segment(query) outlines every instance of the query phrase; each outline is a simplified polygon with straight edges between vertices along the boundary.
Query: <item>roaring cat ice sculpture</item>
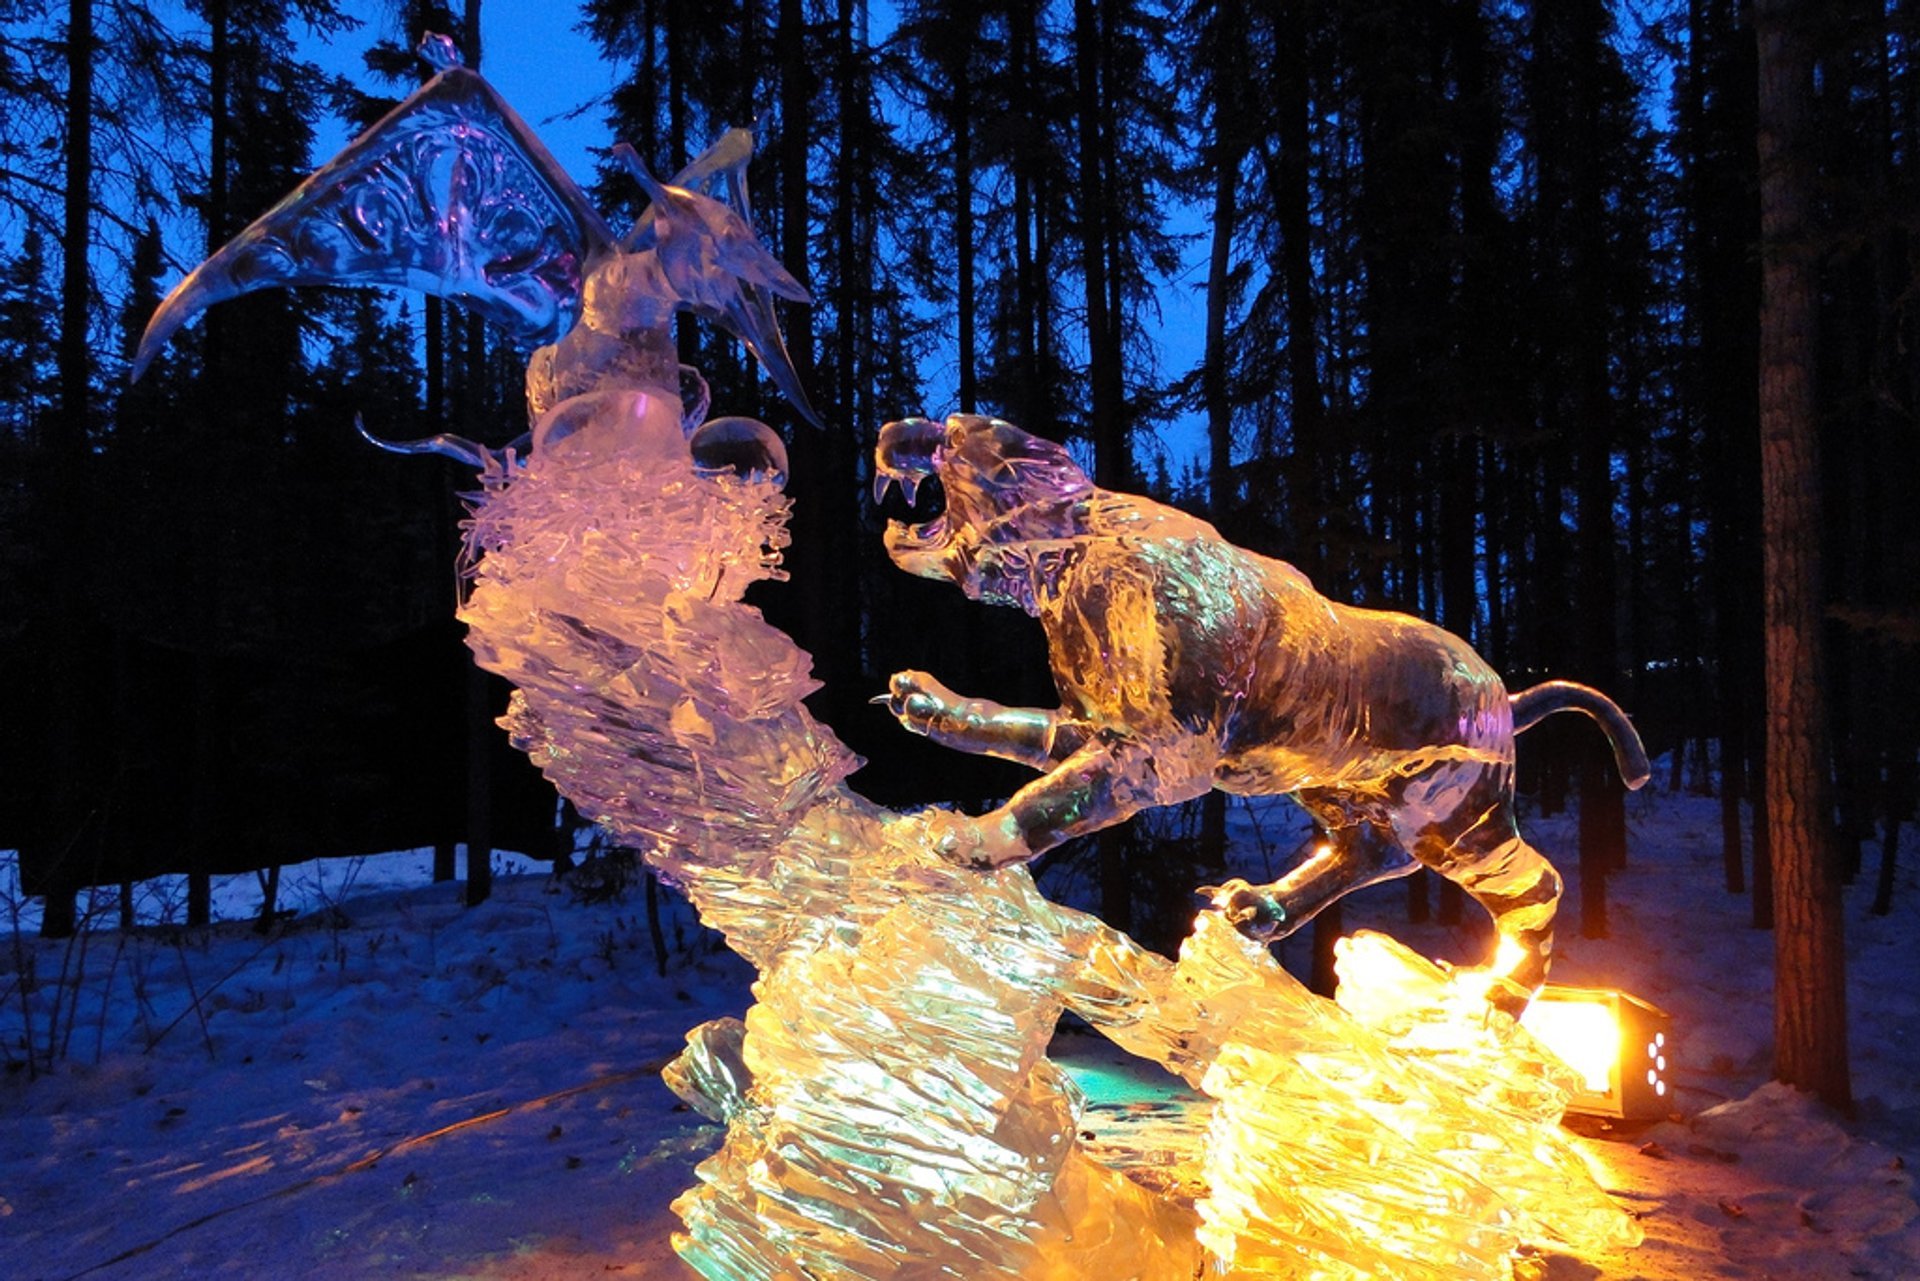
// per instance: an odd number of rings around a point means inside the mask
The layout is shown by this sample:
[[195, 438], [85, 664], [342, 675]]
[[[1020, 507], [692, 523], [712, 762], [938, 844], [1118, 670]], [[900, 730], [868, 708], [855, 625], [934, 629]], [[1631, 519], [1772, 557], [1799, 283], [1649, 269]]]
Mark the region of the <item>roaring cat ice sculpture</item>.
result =
[[972, 598], [1020, 607], [1043, 622], [1062, 707], [1050, 712], [960, 698], [924, 672], [895, 675], [886, 702], [907, 728], [961, 750], [1003, 756], [1044, 772], [1001, 807], [973, 821], [955, 818], [944, 837], [953, 858], [984, 868], [1022, 862], [1068, 838], [1114, 824], [1143, 808], [1187, 801], [1215, 787], [1238, 794], [1291, 793], [1325, 829], [1328, 841], [1307, 862], [1271, 886], [1231, 882], [1215, 898], [1247, 933], [1266, 938], [1286, 935], [1342, 893], [1426, 866], [1456, 882], [1492, 915], [1502, 942], [1490, 997], [1509, 1008], [1521, 1007], [1544, 980], [1560, 883], [1551, 865], [1518, 834], [1513, 809], [1514, 734], [1553, 711], [1580, 709], [1606, 728], [1628, 787], [1639, 787], [1650, 772], [1636, 731], [1614, 702], [1588, 687], [1556, 681], [1509, 696], [1495, 672], [1460, 638], [1409, 615], [1353, 608], [1321, 597], [1294, 567], [1229, 544], [1206, 522], [1154, 501], [1096, 488], [1063, 447], [986, 416], [954, 415], [943, 424], [920, 418], [887, 424], [876, 447], [876, 490], [939, 478], [946, 510], [924, 525], [891, 524], [885, 542], [895, 564], [918, 575], [954, 581]]

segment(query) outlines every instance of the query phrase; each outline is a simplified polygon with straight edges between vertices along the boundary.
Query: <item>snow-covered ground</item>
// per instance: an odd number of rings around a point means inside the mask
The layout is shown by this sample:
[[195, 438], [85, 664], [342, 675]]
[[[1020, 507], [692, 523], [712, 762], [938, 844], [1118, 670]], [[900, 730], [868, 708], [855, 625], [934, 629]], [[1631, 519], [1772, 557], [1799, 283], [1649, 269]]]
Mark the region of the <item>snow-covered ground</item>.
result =
[[[585, 902], [541, 873], [504, 866], [490, 902], [465, 910], [458, 885], [430, 885], [423, 854], [289, 868], [281, 898], [302, 915], [262, 936], [244, 919], [198, 931], [179, 927], [177, 886], [145, 887], [140, 930], [123, 936], [103, 899], [98, 925], [71, 944], [38, 941], [27, 914], [0, 941], [0, 1278], [689, 1276], [670, 1249], [671, 1203], [718, 1135], [656, 1080], [691, 1026], [746, 1006], [749, 969], [712, 945], [677, 904], [667, 912], [668, 976], [658, 975], [639, 887], [618, 901]], [[1623, 986], [1675, 1015], [1679, 1120], [1583, 1140], [1606, 1183], [1641, 1219], [1647, 1244], [1615, 1259], [1524, 1258], [1519, 1274], [1538, 1279], [1920, 1278], [1920, 1220], [1906, 1163], [1920, 1145], [1920, 877], [1904, 874], [1891, 917], [1867, 916], [1868, 884], [1849, 890], [1850, 1010], [1858, 1117], [1843, 1122], [1766, 1080], [1769, 1065], [1771, 938], [1747, 927], [1747, 903], [1721, 892], [1716, 802], [1655, 792], [1631, 799], [1632, 865], [1611, 882], [1613, 938], [1563, 937], [1556, 981]], [[1090, 1035], [1059, 1042], [1090, 1094], [1089, 1123], [1118, 1160], [1152, 1148], [1190, 1098], [1156, 1069], [1134, 1070]], [[1403, 924], [1404, 891], [1389, 885], [1350, 902], [1347, 925], [1381, 927], [1438, 956], [1475, 958], [1479, 931]], [[1572, 822], [1532, 822], [1532, 840], [1571, 872]], [[218, 907], [242, 919], [259, 901], [250, 876], [221, 887]], [[1271, 841], [1288, 818], [1277, 812], [1235, 820], [1256, 871], [1255, 817]], [[23, 1064], [26, 1044], [59, 1052], [53, 1071], [32, 1073]], [[21, 906], [7, 862], [0, 865], [0, 911]]]

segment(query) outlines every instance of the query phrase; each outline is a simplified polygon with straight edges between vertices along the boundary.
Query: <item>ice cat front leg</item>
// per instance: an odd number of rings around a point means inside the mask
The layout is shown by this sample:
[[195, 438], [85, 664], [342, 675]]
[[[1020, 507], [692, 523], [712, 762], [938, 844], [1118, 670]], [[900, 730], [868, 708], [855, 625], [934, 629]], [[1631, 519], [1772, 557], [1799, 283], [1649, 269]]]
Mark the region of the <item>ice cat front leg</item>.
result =
[[1211, 789], [1210, 774], [1179, 754], [1156, 755], [1149, 745], [1122, 731], [1102, 730], [1043, 775], [1019, 790], [1004, 804], [974, 819], [951, 813], [941, 834], [940, 850], [951, 862], [981, 870], [992, 870], [1023, 863], [1068, 840], [1118, 824], [1143, 809], [1191, 800]]
[[872, 701], [886, 705], [906, 729], [955, 750], [1015, 761], [1038, 770], [1046, 770], [1081, 748], [1091, 736], [1090, 726], [1058, 711], [1029, 708], [1011, 708], [986, 699], [968, 699], [953, 692], [928, 673], [909, 670], [893, 675], [888, 693]]

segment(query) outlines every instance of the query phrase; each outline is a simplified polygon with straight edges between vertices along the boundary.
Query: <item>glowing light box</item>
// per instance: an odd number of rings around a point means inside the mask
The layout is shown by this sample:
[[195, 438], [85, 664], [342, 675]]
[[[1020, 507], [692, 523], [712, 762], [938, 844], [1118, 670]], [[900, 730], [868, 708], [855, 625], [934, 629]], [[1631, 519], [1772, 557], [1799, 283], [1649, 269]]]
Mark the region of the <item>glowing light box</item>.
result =
[[1619, 990], [1577, 988], [1549, 984], [1537, 995], [1522, 1020], [1524, 1026], [1582, 1076], [1583, 1086], [1567, 1106], [1570, 1112], [1629, 1119], [1657, 1119], [1673, 1111], [1670, 1060], [1671, 1015], [1649, 1003]]

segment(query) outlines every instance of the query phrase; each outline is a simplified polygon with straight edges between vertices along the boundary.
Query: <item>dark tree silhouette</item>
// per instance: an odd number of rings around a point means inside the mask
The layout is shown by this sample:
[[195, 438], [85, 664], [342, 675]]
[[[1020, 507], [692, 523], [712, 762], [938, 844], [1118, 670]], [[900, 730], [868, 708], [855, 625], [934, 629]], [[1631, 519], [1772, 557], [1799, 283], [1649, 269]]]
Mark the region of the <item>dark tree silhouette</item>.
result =
[[1813, 7], [1795, 0], [1756, 0], [1755, 17], [1759, 56], [1759, 147], [1763, 281], [1760, 320], [1760, 410], [1768, 711], [1766, 749], [1770, 835], [1775, 867], [1775, 1076], [1845, 1110], [1851, 1106], [1847, 1051], [1845, 960], [1840, 897], [1832, 841], [1822, 657], [1823, 615], [1819, 461], [1813, 365], [1818, 319], [1817, 273], [1811, 224], [1813, 163], [1810, 121], [1814, 64], [1808, 22]]

